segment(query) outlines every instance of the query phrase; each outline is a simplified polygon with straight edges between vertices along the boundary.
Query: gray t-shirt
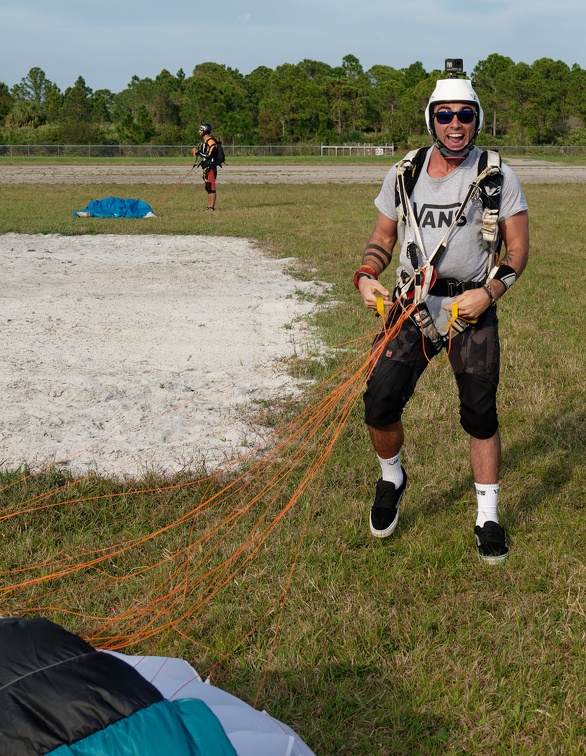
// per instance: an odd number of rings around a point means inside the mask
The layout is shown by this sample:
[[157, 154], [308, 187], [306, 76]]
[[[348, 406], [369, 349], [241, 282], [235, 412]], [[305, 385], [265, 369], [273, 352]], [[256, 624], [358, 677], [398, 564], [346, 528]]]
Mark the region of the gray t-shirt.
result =
[[[432, 254], [448, 229], [467, 192], [469, 185], [477, 176], [481, 150], [475, 147], [459, 167], [443, 178], [433, 178], [428, 175], [427, 168], [432, 150], [429, 150], [412, 194], [411, 200], [424, 248], [424, 253], [428, 257]], [[452, 278], [463, 281], [481, 281], [486, 277], [488, 257], [482, 241], [482, 204], [479, 199], [469, 202], [449, 239], [446, 249], [436, 267], [438, 278]], [[503, 182], [499, 222], [527, 209], [527, 205], [520, 183], [511, 168], [502, 164]], [[395, 164], [387, 174], [375, 203], [378, 210], [392, 220], [399, 221], [395, 203], [395, 191], [397, 168]], [[441, 309], [443, 305], [449, 303], [452, 299], [428, 295], [426, 302], [438, 331], [444, 330], [450, 317], [450, 313]], [[406, 253], [408, 238], [407, 234], [400, 251], [399, 264], [411, 274], [413, 270]]]

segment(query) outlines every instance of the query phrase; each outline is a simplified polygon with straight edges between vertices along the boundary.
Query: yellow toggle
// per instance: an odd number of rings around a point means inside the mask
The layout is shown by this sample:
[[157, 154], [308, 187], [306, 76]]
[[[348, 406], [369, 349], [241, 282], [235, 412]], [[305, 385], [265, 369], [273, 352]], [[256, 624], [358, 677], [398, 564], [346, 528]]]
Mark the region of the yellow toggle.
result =
[[383, 298], [382, 294], [378, 291], [376, 294], [376, 303], [377, 315], [378, 315], [384, 318], [385, 316], [385, 310]]
[[458, 317], [458, 303], [454, 302], [451, 307], [451, 318], [448, 323], [446, 327], [446, 333], [449, 331]]
[[[451, 317], [445, 329], [446, 333], [448, 332], [458, 318], [458, 303], [453, 302], [451, 306]], [[477, 323], [477, 318], [470, 319], [462, 318], [466, 322], [473, 324]]]

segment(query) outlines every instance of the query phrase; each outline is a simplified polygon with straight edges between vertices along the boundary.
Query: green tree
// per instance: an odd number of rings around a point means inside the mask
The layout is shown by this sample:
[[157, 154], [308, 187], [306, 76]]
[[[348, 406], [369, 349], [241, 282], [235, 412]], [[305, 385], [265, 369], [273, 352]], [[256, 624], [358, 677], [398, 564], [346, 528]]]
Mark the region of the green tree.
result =
[[535, 61], [532, 65], [532, 87], [530, 115], [537, 132], [537, 143], [551, 143], [561, 138], [568, 129], [568, 124], [570, 113], [570, 95], [571, 79], [569, 65], [559, 60], [555, 61], [547, 58], [542, 58]]
[[424, 116], [426, 107], [437, 81], [443, 74], [439, 71], [432, 71], [427, 78], [419, 80], [414, 86], [405, 88], [400, 98], [400, 120], [401, 142], [411, 148], [420, 145], [427, 135], [427, 129]]
[[322, 123], [327, 121], [327, 100], [323, 86], [308, 76], [303, 65], [287, 63], [277, 67], [269, 78], [259, 104], [259, 134], [262, 142], [314, 141], [321, 130]]
[[110, 90], [104, 89], [94, 91], [91, 99], [92, 101], [92, 119], [102, 124], [111, 122], [115, 96]]
[[45, 122], [39, 107], [32, 103], [19, 99], [15, 99], [12, 103], [10, 110], [4, 120], [6, 127], [12, 129], [21, 129], [27, 127], [36, 128]]
[[215, 133], [226, 141], [242, 142], [249, 138], [252, 130], [252, 120], [247, 105], [247, 91], [243, 76], [236, 70], [219, 64], [207, 62], [196, 66], [191, 77], [185, 79], [182, 98], [181, 121], [185, 129], [186, 139], [193, 143], [199, 142], [198, 127], [204, 121], [212, 124]]
[[[397, 70], [378, 63], [365, 73], [357, 57], [347, 54], [339, 67], [332, 67], [320, 61], [306, 59], [295, 65], [287, 63], [273, 69], [261, 66], [245, 77], [236, 70], [210, 61], [196, 66], [188, 78], [182, 69], [174, 76], [165, 68], [154, 79], [135, 76], [119, 94], [104, 89], [94, 93], [81, 77], [64, 93], [36, 66], [11, 90], [0, 82], [0, 120], [5, 130], [5, 139], [36, 142], [117, 140], [136, 143], [143, 141], [173, 143], [199, 141], [198, 128], [201, 122], [212, 122], [214, 134], [234, 143], [383, 140], [404, 146], [415, 146], [427, 138], [423, 112], [437, 79], [447, 75], [442, 71], [427, 72], [419, 61]], [[495, 53], [480, 61], [472, 72], [485, 113], [485, 140], [490, 138], [509, 143], [549, 143], [581, 140], [586, 132], [586, 70], [544, 57], [529, 65]]]
[[127, 112], [121, 116], [116, 125], [116, 130], [119, 144], [142, 144], [145, 140], [145, 134], [135, 120], [131, 112]]
[[4, 121], [3, 120], [9, 112], [13, 104], [13, 98], [8, 87], [4, 82], [0, 82], [0, 120]]
[[51, 82], [40, 68], [34, 66], [20, 82], [12, 88], [11, 94], [12, 106], [5, 119], [6, 125], [12, 128], [24, 128], [28, 127], [37, 128], [51, 119], [58, 118], [61, 101], [61, 95], [56, 85]]
[[405, 78], [401, 71], [383, 65], [375, 65], [367, 72], [371, 83], [370, 97], [371, 115], [373, 130], [388, 134], [389, 141], [397, 141], [399, 137], [399, 116], [398, 110], [401, 96], [405, 88]]
[[153, 136], [156, 132], [153, 127], [153, 121], [149, 111], [149, 107], [154, 97], [154, 81], [149, 78], [141, 79], [137, 76], [133, 75], [127, 87], [121, 92], [115, 96], [112, 108], [112, 117], [115, 123], [119, 142], [125, 144], [139, 144], [145, 142], [149, 136]]
[[483, 61], [479, 61], [472, 74], [485, 115], [485, 129], [490, 132], [493, 136], [497, 136], [501, 128], [499, 124], [499, 115], [504, 102], [508, 99], [508, 86], [511, 74], [515, 65], [512, 59], [498, 54], [491, 54]]
[[413, 63], [407, 67], [401, 69], [404, 79], [405, 88], [409, 89], [414, 88], [421, 82], [426, 80], [429, 76], [426, 72], [421, 62], [419, 61]]
[[571, 117], [580, 121], [575, 127], [583, 129], [586, 125], [586, 70], [582, 69], [578, 64], [574, 64], [571, 69], [569, 79], [568, 108], [569, 106]]
[[175, 77], [168, 70], [163, 69], [154, 80], [152, 90], [152, 98], [149, 103], [145, 105], [152, 117], [154, 122], [157, 126], [178, 126], [180, 122], [181, 95], [183, 84], [185, 78], [183, 72], [181, 77]]
[[141, 105], [138, 110], [135, 121], [138, 128], [142, 134], [141, 142], [148, 142], [151, 138], [155, 136], [156, 132], [154, 121], [145, 105]]
[[[244, 85], [246, 92], [246, 97], [247, 109], [249, 114], [251, 130], [250, 138], [252, 142], [263, 141], [263, 137], [260, 136], [260, 119], [259, 110], [261, 100], [268, 88], [270, 79], [273, 74], [273, 70], [265, 66], [260, 66], [244, 77]], [[263, 134], [267, 132], [264, 128]]]
[[54, 87], [53, 83], [48, 79], [42, 69], [35, 67], [30, 69], [29, 73], [22, 79], [20, 83], [14, 86], [12, 90], [12, 95], [15, 100], [20, 100], [35, 104], [39, 110], [41, 110], [49, 90]]
[[509, 77], [508, 98], [509, 123], [508, 134], [520, 143], [533, 144], [553, 143], [564, 133], [570, 87], [570, 69], [565, 63], [544, 58], [536, 61], [530, 66], [522, 62], [514, 66]]
[[331, 105], [331, 115], [336, 126], [337, 133], [341, 138], [344, 133], [353, 138], [357, 136], [356, 132], [364, 129], [368, 125], [365, 117], [366, 111], [366, 104], [370, 91], [371, 83], [368, 75], [364, 72], [358, 59], [352, 55], [346, 55], [343, 60], [342, 67], [335, 69], [336, 76], [331, 82], [329, 90]]
[[51, 84], [51, 86], [47, 88], [44, 101], [42, 108], [48, 122], [54, 123], [59, 121], [61, 117], [61, 112], [64, 100], [64, 96], [55, 84]]
[[151, 93], [151, 89], [152, 79], [141, 79], [137, 76], [133, 75], [127, 87], [115, 96], [114, 106], [115, 110], [115, 116], [117, 119], [129, 112], [130, 112], [133, 118], [135, 117], [141, 104], [145, 104]]
[[65, 90], [61, 112], [61, 120], [66, 121], [88, 122], [92, 120], [93, 110], [92, 89], [87, 86], [84, 79], [80, 76], [72, 87]]

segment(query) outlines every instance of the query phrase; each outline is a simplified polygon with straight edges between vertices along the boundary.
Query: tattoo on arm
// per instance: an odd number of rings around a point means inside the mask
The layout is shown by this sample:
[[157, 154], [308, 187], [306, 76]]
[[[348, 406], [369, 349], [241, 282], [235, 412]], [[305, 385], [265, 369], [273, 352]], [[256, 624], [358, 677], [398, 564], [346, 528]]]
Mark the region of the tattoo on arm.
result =
[[362, 260], [362, 264], [372, 264], [375, 260], [381, 267], [381, 272], [388, 266], [391, 261], [392, 255], [382, 247], [376, 244], [368, 244], [365, 249]]
[[512, 257], [508, 251], [507, 251], [504, 256], [499, 262], [499, 264], [503, 265], [507, 265], [511, 267], [515, 267], [512, 264]]

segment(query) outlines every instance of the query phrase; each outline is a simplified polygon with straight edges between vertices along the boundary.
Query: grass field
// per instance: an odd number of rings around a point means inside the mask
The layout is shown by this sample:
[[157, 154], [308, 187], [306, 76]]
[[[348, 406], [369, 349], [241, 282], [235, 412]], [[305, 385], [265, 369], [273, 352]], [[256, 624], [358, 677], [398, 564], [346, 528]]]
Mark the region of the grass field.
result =
[[[106, 164], [125, 165], [185, 165], [191, 158], [188, 152], [182, 157], [96, 157], [36, 156], [0, 156], [0, 165], [25, 164], [29, 165], [50, 164], [81, 165], [102, 165]], [[389, 156], [320, 156], [315, 155], [282, 157], [278, 156], [235, 156], [227, 155], [227, 162], [231, 165], [323, 165], [374, 164], [389, 165]]]
[[[368, 534], [368, 515], [377, 469], [357, 403], [330, 458], [311, 512], [306, 501], [290, 513], [241, 575], [213, 599], [199, 620], [192, 641], [170, 631], [130, 650], [185, 657], [199, 669], [213, 666], [220, 686], [252, 703], [261, 687], [258, 705], [293, 727], [318, 754], [572, 754], [586, 751], [586, 564], [584, 544], [586, 529], [586, 423], [583, 264], [586, 223], [583, 185], [527, 185], [531, 223], [531, 258], [524, 276], [499, 304], [503, 353], [499, 402], [503, 451], [501, 520], [508, 530], [512, 554], [504, 565], [494, 568], [479, 562], [472, 544], [476, 506], [467, 457], [467, 440], [458, 424], [454, 381], [447, 365], [428, 369], [405, 415], [407, 438], [404, 455], [410, 481], [396, 535], [380, 543]], [[201, 186], [179, 186], [156, 220], [147, 221], [75, 219], [71, 214], [88, 202], [85, 186], [0, 186], [0, 232], [82, 234], [118, 233], [213, 234], [254, 238], [272, 255], [299, 258], [303, 276], [332, 282], [334, 306], [313, 319], [331, 350], [331, 359], [296, 368], [323, 381], [338, 365], [334, 346], [372, 330], [374, 318], [360, 306], [351, 279], [375, 220], [375, 186], [232, 186], [222, 189], [217, 214], [204, 213]], [[199, 495], [198, 486], [163, 490], [167, 481], [138, 481], [126, 486], [112, 481], [96, 480], [77, 484], [55, 497], [74, 503], [4, 520], [1, 528], [3, 585], [10, 579], [6, 573], [48, 556], [136, 537], [182, 515]], [[58, 597], [32, 592], [47, 614], [77, 632], [95, 631], [90, 615], [115, 614], [141, 601], [145, 585], [139, 577], [105, 598], [91, 594], [92, 576], [80, 575], [61, 582]], [[3, 475], [2, 513], [68, 482], [58, 471], [23, 480], [23, 470]], [[91, 196], [137, 196], [156, 206], [168, 190], [165, 186], [93, 186]], [[286, 586], [292, 554], [300, 549], [280, 623], [275, 610], [259, 623], [272, 599]], [[131, 550], [110, 565], [120, 576], [137, 570], [152, 554]], [[175, 528], [165, 548], [177, 549], [190, 528]], [[16, 593], [1, 598], [0, 614], [19, 609]], [[150, 491], [131, 494], [139, 486]]]
[[[397, 151], [393, 159], [388, 156], [330, 155], [280, 156], [232, 156], [227, 150], [227, 164], [236, 166], [251, 165], [298, 165], [365, 165], [385, 165], [404, 156], [405, 152]], [[182, 157], [78, 157], [56, 156], [18, 156], [0, 155], [0, 166], [24, 164], [31, 165], [143, 165], [185, 165], [191, 158], [187, 153]], [[586, 165], [586, 154], [542, 154], [536, 153], [525, 155], [514, 150], [508, 151], [506, 147], [497, 148], [505, 161], [508, 158], [519, 158], [571, 165]]]

